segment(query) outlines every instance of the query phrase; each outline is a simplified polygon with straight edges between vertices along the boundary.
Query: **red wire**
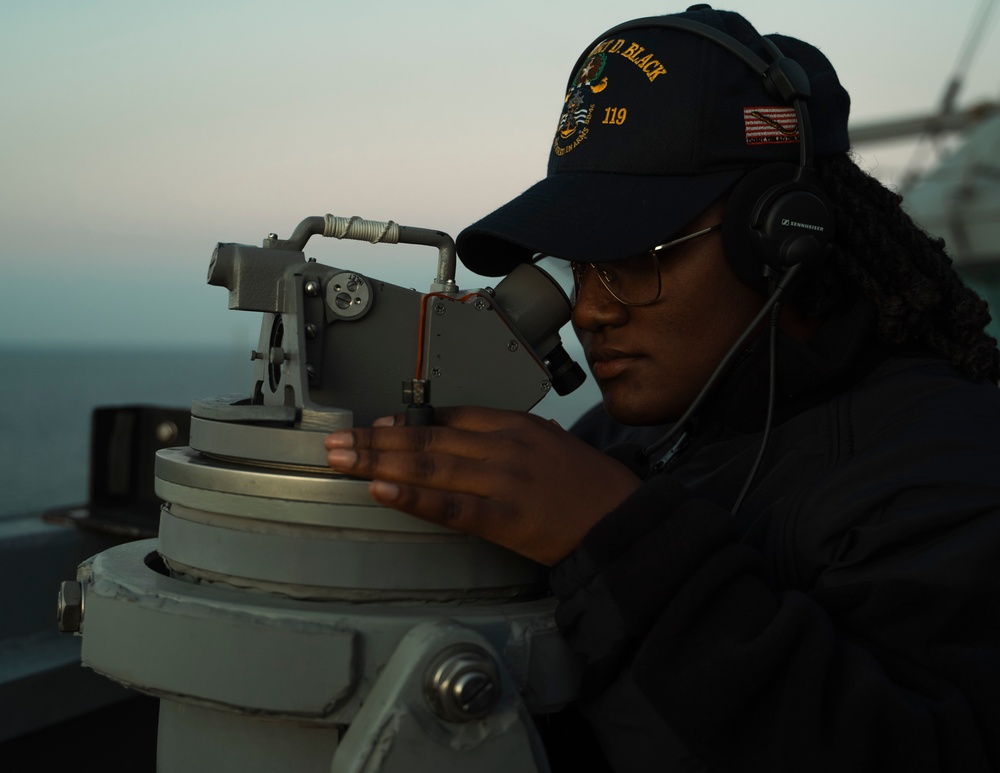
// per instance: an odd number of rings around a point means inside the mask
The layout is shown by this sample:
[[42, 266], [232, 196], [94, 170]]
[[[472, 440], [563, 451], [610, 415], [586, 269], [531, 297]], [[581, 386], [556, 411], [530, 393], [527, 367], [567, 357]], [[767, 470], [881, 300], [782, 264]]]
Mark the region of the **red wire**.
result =
[[423, 366], [425, 335], [425, 328], [426, 310], [428, 299], [433, 298], [443, 298], [452, 301], [464, 303], [470, 299], [482, 295], [478, 291], [457, 299], [450, 295], [442, 293], [431, 293], [424, 295], [421, 304], [421, 309], [418, 334], [418, 348], [415, 377], [420, 380]]

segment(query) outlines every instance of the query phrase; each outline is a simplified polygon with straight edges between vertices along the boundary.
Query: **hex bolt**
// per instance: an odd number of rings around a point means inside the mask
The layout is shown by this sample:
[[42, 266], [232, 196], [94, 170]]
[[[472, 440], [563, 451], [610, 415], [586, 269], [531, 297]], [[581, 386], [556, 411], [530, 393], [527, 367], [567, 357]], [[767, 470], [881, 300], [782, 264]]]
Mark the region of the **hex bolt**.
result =
[[428, 670], [425, 694], [432, 709], [441, 718], [451, 722], [463, 723], [486, 717], [498, 702], [501, 692], [497, 667], [492, 657], [483, 649], [474, 645], [466, 644], [449, 648], [439, 655]]
[[262, 352], [255, 350], [251, 350], [250, 356], [250, 360], [253, 361], [260, 359], [265, 359], [264, 355]]
[[83, 591], [81, 583], [77, 581], [65, 581], [61, 583], [58, 597], [57, 618], [60, 631], [66, 633], [75, 633], [80, 631], [83, 618]]
[[304, 285], [304, 290], [305, 294], [311, 297], [314, 297], [318, 295], [320, 291], [320, 283], [315, 280], [308, 280]]

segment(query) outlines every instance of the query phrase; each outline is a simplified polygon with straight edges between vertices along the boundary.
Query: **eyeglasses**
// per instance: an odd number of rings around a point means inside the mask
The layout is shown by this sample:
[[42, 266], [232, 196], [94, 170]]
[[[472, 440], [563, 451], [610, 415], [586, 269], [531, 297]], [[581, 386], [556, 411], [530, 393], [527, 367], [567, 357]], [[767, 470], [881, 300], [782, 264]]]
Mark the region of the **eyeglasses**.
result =
[[592, 267], [609, 293], [620, 303], [630, 306], [640, 306], [652, 304], [659, 298], [661, 291], [661, 277], [658, 264], [659, 254], [665, 250], [721, 228], [720, 223], [657, 246], [642, 254], [602, 264], [570, 262], [574, 282], [575, 298], [579, 297], [584, 275], [588, 267]]

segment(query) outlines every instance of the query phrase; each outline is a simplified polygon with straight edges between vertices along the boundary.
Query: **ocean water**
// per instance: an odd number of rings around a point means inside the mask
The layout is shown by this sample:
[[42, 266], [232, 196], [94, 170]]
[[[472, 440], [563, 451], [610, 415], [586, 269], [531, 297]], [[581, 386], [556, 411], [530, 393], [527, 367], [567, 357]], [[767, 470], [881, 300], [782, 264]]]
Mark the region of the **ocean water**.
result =
[[[87, 502], [91, 413], [95, 407], [142, 404], [189, 409], [193, 400], [224, 394], [249, 394], [252, 369], [247, 348], [135, 350], [131, 349], [50, 349], [0, 347], [0, 448], [0, 517]], [[534, 411], [567, 426], [598, 398], [590, 378], [588, 384], [569, 397], [547, 396]]]
[[251, 373], [248, 352], [210, 349], [174, 350], [0, 348], [0, 357], [5, 364], [0, 382], [0, 516], [86, 502], [88, 491], [90, 424], [92, 410], [97, 406], [143, 404], [188, 408], [193, 400], [218, 394], [247, 391]]

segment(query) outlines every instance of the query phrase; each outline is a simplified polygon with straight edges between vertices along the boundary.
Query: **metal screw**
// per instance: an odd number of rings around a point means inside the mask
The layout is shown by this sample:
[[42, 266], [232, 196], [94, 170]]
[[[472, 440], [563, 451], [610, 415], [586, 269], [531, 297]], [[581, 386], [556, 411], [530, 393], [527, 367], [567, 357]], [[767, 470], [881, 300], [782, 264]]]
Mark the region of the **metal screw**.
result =
[[271, 365], [276, 366], [283, 364], [286, 360], [290, 359], [290, 354], [284, 351], [284, 349], [280, 347], [271, 347], [269, 355], [269, 361]]
[[436, 368], [432, 368], [432, 376], [433, 378], [437, 378], [441, 376], [442, 372], [440, 368], [434, 367]]
[[428, 672], [425, 694], [434, 712], [443, 719], [453, 722], [467, 722], [484, 717], [493, 709], [500, 697], [499, 677], [496, 664], [491, 656], [485, 650], [470, 644], [448, 648], [435, 660]]
[[446, 312], [446, 307], [442, 304], [437, 304], [435, 307], [435, 314], [442, 317]]
[[516, 340], [512, 340], [508, 342], [507, 347], [510, 352], [516, 352], [520, 346]]
[[265, 359], [264, 355], [261, 351], [252, 350], [250, 354], [250, 360], [253, 361], [260, 359]]
[[546, 380], [541, 382], [541, 390], [542, 392], [546, 392], [550, 390], [551, 388], [551, 384], [550, 382]]
[[487, 304], [485, 300], [481, 298], [476, 300], [475, 305], [476, 310], [481, 311], [487, 308]]
[[317, 326], [313, 323], [307, 323], [304, 328], [306, 337], [312, 339], [316, 338], [318, 330]]
[[58, 597], [57, 616], [60, 632], [79, 633], [82, 624], [83, 616], [83, 591], [81, 583], [77, 581], [65, 581], [61, 583]]
[[347, 272], [341, 272], [327, 278], [325, 289], [326, 309], [335, 317], [341, 319], [360, 319], [370, 307], [374, 296], [374, 291], [365, 278], [358, 274]]
[[309, 296], [314, 297], [318, 295], [320, 291], [320, 284], [315, 280], [310, 280], [305, 283], [304, 288], [305, 293]]
[[277, 234], [275, 233], [269, 233], [267, 237], [267, 239], [272, 240], [277, 240], [278, 238]]
[[306, 368], [307, 375], [309, 379], [316, 379], [316, 368], [312, 365], [307, 363]]
[[489, 674], [477, 671], [462, 673], [454, 682], [452, 686], [452, 694], [461, 710], [470, 716], [485, 716], [495, 703], [497, 684]]

